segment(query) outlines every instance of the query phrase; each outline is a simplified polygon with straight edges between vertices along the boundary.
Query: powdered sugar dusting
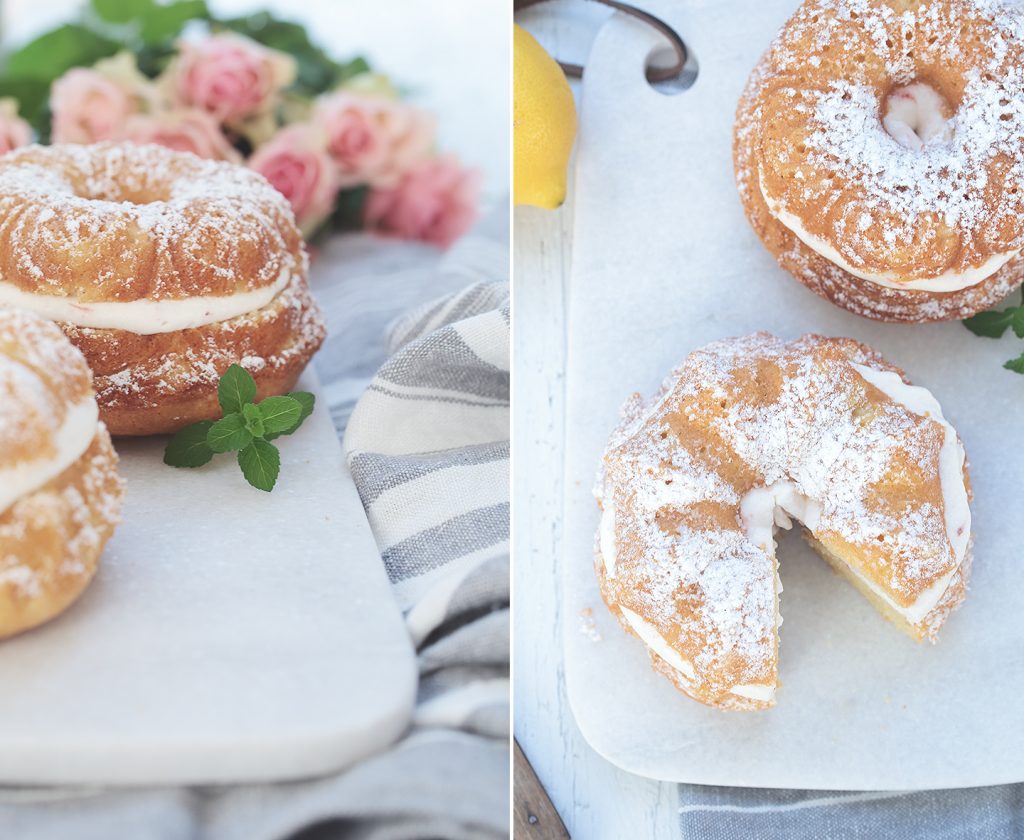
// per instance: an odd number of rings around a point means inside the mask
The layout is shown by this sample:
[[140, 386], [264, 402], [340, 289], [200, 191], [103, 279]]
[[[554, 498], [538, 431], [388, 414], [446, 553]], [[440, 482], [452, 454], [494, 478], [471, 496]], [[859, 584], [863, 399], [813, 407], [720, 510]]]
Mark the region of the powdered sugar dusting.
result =
[[88, 146], [29, 146], [0, 157], [0, 278], [28, 291], [74, 297], [86, 301], [122, 301], [189, 297], [198, 294], [223, 294], [270, 285], [279, 275], [285, 258], [295, 258], [302, 244], [288, 202], [261, 175], [245, 168], [155, 146], [104, 143]]

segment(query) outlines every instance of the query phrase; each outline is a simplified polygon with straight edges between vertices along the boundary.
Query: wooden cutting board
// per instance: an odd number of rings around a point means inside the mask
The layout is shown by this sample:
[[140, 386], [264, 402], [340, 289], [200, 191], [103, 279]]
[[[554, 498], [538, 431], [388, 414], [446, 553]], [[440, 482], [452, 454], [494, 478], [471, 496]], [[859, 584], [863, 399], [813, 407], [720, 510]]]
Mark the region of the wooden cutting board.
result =
[[[693, 87], [675, 96], [660, 95], [644, 82], [643, 63], [660, 44], [650, 30], [620, 16], [609, 22], [594, 44], [584, 79], [576, 177], [574, 255], [570, 299], [566, 477], [565, 643], [568, 692], [580, 729], [598, 752], [629, 771], [661, 779], [709, 784], [832, 789], [897, 789], [972, 786], [1024, 780], [1024, 579], [1017, 519], [1024, 475], [1024, 378], [1002, 369], [1001, 363], [1019, 352], [1014, 340], [993, 341], [972, 336], [960, 323], [922, 326], [885, 325], [860, 319], [815, 296], [781, 270], [756, 238], [743, 215], [732, 176], [731, 139], [735, 103], [752, 67], [796, 4], [793, 0], [650, 0], [642, 4], [674, 25], [694, 52], [700, 71]], [[649, 394], [688, 352], [710, 341], [763, 329], [790, 338], [809, 332], [857, 338], [873, 346], [934, 392], [966, 444], [974, 487], [975, 567], [968, 603], [947, 623], [938, 646], [917, 645], [891, 626], [793, 534], [780, 533], [783, 624], [778, 707], [762, 713], [722, 713], [689, 700], [651, 670], [643, 644], [618, 627], [600, 599], [593, 571], [593, 537], [599, 517], [590, 491], [603, 447], [623, 401], [633, 390]]]
[[[333, 771], [386, 745], [403, 731], [411, 715], [416, 681], [414, 655], [323, 399], [299, 432], [280, 441], [283, 471], [272, 495], [248, 487], [232, 458], [224, 455], [200, 470], [175, 470], [162, 464], [163, 439], [115, 441], [127, 486], [124, 521], [107, 548], [98, 577], [77, 604], [56, 621], [0, 645], [0, 783], [151, 785], [213, 783], [287, 779]], [[310, 370], [298, 387], [317, 392], [319, 385]]]

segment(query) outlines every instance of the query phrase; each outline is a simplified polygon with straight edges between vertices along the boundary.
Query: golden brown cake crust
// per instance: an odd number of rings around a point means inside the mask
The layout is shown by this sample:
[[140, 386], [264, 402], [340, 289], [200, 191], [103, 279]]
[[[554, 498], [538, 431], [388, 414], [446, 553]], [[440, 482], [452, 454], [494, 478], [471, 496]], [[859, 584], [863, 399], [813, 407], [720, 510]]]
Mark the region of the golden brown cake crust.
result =
[[222, 296], [272, 285], [283, 271], [302, 261], [302, 240], [286, 199], [259, 174], [242, 166], [207, 160], [154, 145], [101, 143], [92, 145], [29, 146], [0, 157], [0, 279], [30, 293], [73, 298], [84, 303], [177, 299], [198, 296]]
[[134, 436], [173, 432], [197, 421], [221, 417], [217, 396], [218, 380], [232, 363], [242, 364], [257, 381], [258, 398], [289, 391], [325, 338], [325, 329], [319, 310], [312, 298], [303, 273], [296, 273], [291, 283], [264, 308], [233, 319], [179, 332], [142, 335], [116, 330], [83, 328], [68, 324], [61, 325], [69, 338], [82, 350], [91, 365], [102, 418], [114, 436]]
[[95, 574], [100, 556], [119, 519], [123, 484], [117, 473], [117, 458], [106, 430], [101, 424], [89, 449], [70, 467], [44, 486], [20, 499], [0, 514], [0, 640], [44, 623], [62, 612], [80, 596]]
[[[860, 315], [888, 321], [919, 322], [963, 318], [993, 305], [1024, 280], [1024, 257], [1015, 257], [979, 284], [951, 292], [891, 288], [854, 276], [810, 248], [772, 214], [762, 192], [800, 221], [805, 231], [837, 252], [845, 262], [864, 274], [891, 275], [907, 281], [978, 268], [992, 257], [1019, 250], [1024, 243], [1024, 17], [1012, 4], [966, 2], [962, 0], [808, 0], [795, 13], [753, 71], [738, 106], [734, 139], [734, 164], [743, 207], [757, 234], [785, 268], [815, 292]], [[955, 110], [953, 140], [916, 151], [903, 148], [884, 131], [880, 116], [885, 97], [898, 86], [917, 81], [931, 85]]]
[[82, 354], [69, 344], [56, 325], [25, 312], [0, 307], [0, 359], [14, 363], [0, 365], [0, 403], [6, 410], [0, 408], [0, 470], [41, 457], [53, 457], [56, 453], [56, 434], [65, 419], [69, 405], [77, 405], [92, 396], [91, 374]]
[[[934, 639], [946, 616], [963, 600], [970, 563], [970, 488], [960, 439], [936, 414], [922, 412], [923, 389], [908, 391], [904, 374], [856, 341], [808, 335], [792, 343], [761, 333], [717, 342], [692, 353], [649, 401], [635, 395], [627, 402], [604, 455], [595, 493], [603, 513], [594, 558], [603, 598], [627, 630], [647, 642], [655, 667], [692, 698], [723, 709], [759, 709], [773, 705], [778, 661], [778, 591], [772, 530], [781, 510], [801, 520], [814, 537], [813, 543], [891, 604], [896, 617], [921, 609], [921, 618], [899, 618], [900, 626], [914, 637]], [[904, 405], [890, 390], [912, 401]]]

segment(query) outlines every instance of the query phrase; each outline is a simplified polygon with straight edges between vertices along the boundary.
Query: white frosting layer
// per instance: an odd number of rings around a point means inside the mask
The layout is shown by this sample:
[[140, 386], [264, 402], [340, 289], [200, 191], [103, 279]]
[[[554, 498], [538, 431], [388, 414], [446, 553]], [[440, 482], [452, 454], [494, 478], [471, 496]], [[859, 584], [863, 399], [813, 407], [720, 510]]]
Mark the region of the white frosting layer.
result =
[[979, 266], [959, 271], [948, 271], [936, 277], [923, 279], [901, 281], [898, 274], [891, 272], [879, 274], [864, 271], [849, 264], [841, 254], [825, 240], [809, 232], [798, 217], [785, 209], [780, 202], [770, 196], [765, 187], [762, 172], [759, 176], [761, 193], [773, 217], [794, 233], [801, 241], [821, 256], [856, 277], [886, 287], [896, 289], [935, 292], [953, 292], [976, 285], [988, 278], [1021, 253], [1020, 249], [992, 256]]
[[50, 320], [69, 323], [82, 327], [122, 330], [141, 335], [175, 332], [231, 319], [267, 306], [292, 279], [292, 271], [286, 267], [273, 284], [259, 289], [222, 296], [196, 296], [179, 299], [120, 301], [84, 303], [71, 298], [24, 291], [0, 278], [0, 305], [26, 309]]
[[730, 693], [739, 696], [754, 700], [766, 702], [774, 700], [776, 691], [776, 686], [767, 684], [747, 684], [745, 685], [738, 685], [730, 688]]
[[599, 529], [599, 540], [600, 550], [607, 575], [610, 579], [615, 576], [616, 553], [615, 524], [615, 504], [610, 498], [603, 501]]
[[691, 681], [695, 680], [697, 674], [692, 664], [671, 647], [654, 626], [631, 610], [620, 604], [619, 607], [623, 615], [636, 633], [652, 651], [674, 668], [679, 671]]
[[90, 397], [80, 404], [69, 407], [64, 422], [57, 434], [55, 441], [57, 452], [53, 457], [36, 459], [0, 469], [0, 513], [20, 498], [38, 489], [59, 475], [81, 457], [93, 440], [97, 430], [99, 413], [95, 398]]

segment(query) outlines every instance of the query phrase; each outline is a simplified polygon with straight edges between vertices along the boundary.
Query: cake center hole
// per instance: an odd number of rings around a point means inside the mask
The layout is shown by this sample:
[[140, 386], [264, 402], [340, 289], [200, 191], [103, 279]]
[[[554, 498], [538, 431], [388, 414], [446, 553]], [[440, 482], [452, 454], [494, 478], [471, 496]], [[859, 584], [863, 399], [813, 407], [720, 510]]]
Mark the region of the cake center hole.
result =
[[937, 91], [928, 84], [917, 82], [894, 89], [886, 99], [883, 125], [887, 133], [901, 145], [913, 151], [921, 151], [928, 142], [935, 138], [948, 139], [952, 136], [949, 121], [952, 114], [947, 102]]

